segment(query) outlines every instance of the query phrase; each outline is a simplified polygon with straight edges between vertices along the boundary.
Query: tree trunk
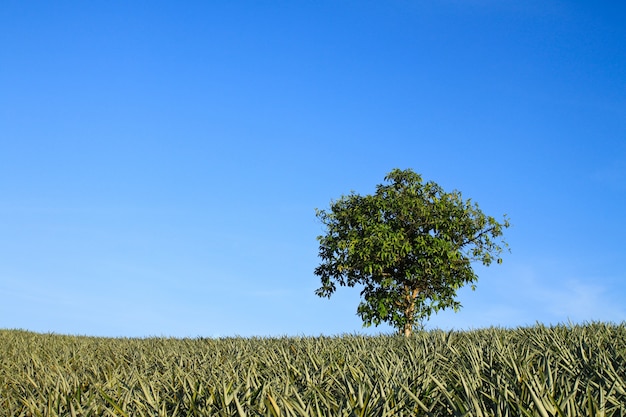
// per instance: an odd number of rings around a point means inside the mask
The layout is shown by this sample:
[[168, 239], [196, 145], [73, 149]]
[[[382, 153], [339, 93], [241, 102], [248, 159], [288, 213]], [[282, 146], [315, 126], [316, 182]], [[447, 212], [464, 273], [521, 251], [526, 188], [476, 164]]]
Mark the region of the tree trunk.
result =
[[412, 333], [412, 327], [413, 327], [412, 323], [406, 322], [405, 321], [403, 332], [404, 337], [410, 337]]
[[411, 336], [414, 324], [415, 300], [419, 292], [419, 288], [410, 288], [409, 286], [405, 286], [405, 309], [404, 313], [405, 317], [404, 328], [400, 329], [400, 333], [407, 337]]

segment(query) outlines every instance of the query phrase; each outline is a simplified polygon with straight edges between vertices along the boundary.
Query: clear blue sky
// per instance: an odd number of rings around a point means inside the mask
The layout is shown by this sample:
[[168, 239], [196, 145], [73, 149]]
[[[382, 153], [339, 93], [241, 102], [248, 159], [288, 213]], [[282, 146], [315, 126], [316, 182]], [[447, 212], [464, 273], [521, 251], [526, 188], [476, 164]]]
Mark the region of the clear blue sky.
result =
[[461, 312], [443, 312], [430, 320], [428, 328], [458, 329], [626, 319], [626, 24], [626, 7], [622, 2], [477, 0], [407, 1], [81, 1], [29, 2], [4, 0], [0, 10], [0, 327], [46, 332], [110, 336], [270, 336], [392, 332], [389, 327], [363, 329], [356, 313], [358, 289], [341, 289], [329, 300], [316, 297], [317, 235], [324, 232], [313, 211], [348, 192], [370, 193], [392, 168], [410, 168], [448, 190], [457, 189], [492, 216], [509, 215], [513, 226], [505, 232], [511, 248], [502, 265], [478, 268], [478, 289], [460, 291]]

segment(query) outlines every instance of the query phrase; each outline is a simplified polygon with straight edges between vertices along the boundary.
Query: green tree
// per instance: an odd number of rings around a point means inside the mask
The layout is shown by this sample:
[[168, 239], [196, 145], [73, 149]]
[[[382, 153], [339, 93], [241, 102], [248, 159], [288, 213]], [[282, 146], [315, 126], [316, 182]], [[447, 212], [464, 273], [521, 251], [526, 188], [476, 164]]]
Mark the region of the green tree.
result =
[[457, 290], [469, 282], [475, 290], [476, 275], [472, 268], [472, 262], [478, 261], [487, 266], [494, 261], [501, 263], [500, 253], [509, 245], [502, 239], [503, 229], [510, 226], [506, 214], [500, 223], [493, 217], [485, 215], [472, 200], [463, 200], [459, 191], [446, 192], [434, 182], [423, 182], [422, 177], [411, 170], [394, 169], [385, 178], [386, 184], [378, 184], [374, 194], [363, 196], [353, 193], [331, 202], [329, 211], [316, 209], [316, 215], [326, 227], [326, 234], [318, 237], [321, 263], [314, 271], [320, 277], [322, 286], [315, 291], [318, 296], [330, 298], [338, 286], [362, 285], [361, 300], [357, 312], [366, 327], [385, 322], [398, 329], [399, 333], [408, 336], [435, 312], [448, 308], [458, 311], [461, 305], [456, 299]]

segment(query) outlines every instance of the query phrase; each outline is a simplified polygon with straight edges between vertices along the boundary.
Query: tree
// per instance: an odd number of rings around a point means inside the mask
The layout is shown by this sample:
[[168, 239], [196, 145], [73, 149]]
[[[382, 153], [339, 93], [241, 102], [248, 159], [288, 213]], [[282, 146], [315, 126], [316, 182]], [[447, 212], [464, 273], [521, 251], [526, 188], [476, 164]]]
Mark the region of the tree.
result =
[[408, 336], [435, 312], [449, 308], [458, 311], [461, 305], [456, 299], [457, 290], [469, 282], [475, 290], [476, 275], [472, 268], [472, 262], [478, 261], [487, 266], [494, 261], [501, 263], [500, 253], [508, 246], [502, 237], [503, 229], [510, 226], [506, 214], [502, 222], [484, 214], [472, 200], [463, 200], [460, 191], [447, 193], [434, 182], [423, 182], [422, 177], [411, 170], [394, 169], [385, 178], [386, 184], [377, 185], [375, 194], [363, 196], [353, 193], [331, 202], [329, 211], [316, 209], [316, 215], [327, 228], [325, 235], [318, 236], [321, 264], [315, 268], [315, 275], [320, 277], [322, 286], [315, 291], [318, 296], [331, 298], [338, 285], [352, 287], [362, 284], [361, 299], [357, 312], [366, 327], [385, 322], [398, 329], [399, 333]]

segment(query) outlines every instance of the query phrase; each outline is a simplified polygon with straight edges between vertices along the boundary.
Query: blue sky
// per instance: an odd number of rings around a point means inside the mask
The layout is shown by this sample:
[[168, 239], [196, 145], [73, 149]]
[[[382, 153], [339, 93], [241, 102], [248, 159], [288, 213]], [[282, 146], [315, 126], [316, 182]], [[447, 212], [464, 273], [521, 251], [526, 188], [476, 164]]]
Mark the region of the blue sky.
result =
[[626, 7], [619, 2], [471, 0], [381, 1], [23, 2], [8, 0], [0, 4], [0, 236], [0, 327], [46, 332], [108, 336], [270, 336], [392, 332], [390, 327], [362, 329], [357, 313], [358, 289], [341, 289], [329, 300], [316, 297], [317, 236], [324, 232], [313, 211], [352, 191], [370, 194], [392, 168], [410, 168], [449, 190], [458, 189], [493, 217], [508, 214], [513, 226], [504, 235], [512, 248], [502, 265], [475, 266], [480, 278], [475, 292], [463, 288], [459, 295], [463, 310], [434, 315], [427, 328], [460, 329], [606, 320], [626, 321], [626, 220]]

